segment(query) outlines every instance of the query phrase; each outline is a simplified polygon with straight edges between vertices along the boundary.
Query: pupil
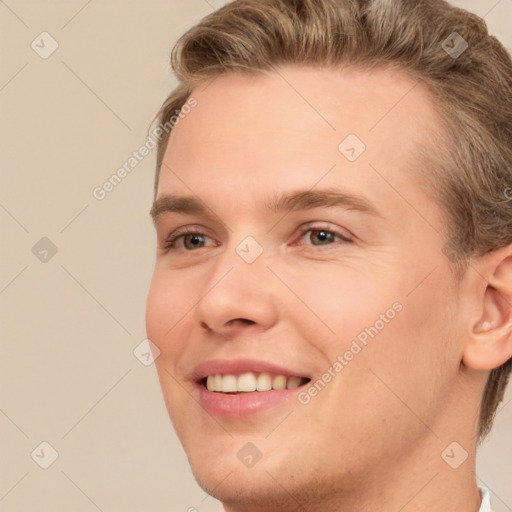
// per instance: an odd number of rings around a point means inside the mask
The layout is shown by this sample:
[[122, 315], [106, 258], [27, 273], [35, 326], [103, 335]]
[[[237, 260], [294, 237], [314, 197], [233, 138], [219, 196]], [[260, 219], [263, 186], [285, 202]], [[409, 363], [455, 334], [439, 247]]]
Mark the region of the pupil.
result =
[[[188, 247], [190, 248], [191, 246], [194, 247], [201, 243], [201, 236], [196, 234], [192, 234], [194, 235], [189, 235], [189, 239], [188, 240], [189, 244]], [[186, 242], [185, 245], [187, 246]]]
[[321, 242], [325, 242], [326, 241], [330, 238], [330, 234], [329, 234], [324, 230], [318, 230], [317, 233], [317, 237]]

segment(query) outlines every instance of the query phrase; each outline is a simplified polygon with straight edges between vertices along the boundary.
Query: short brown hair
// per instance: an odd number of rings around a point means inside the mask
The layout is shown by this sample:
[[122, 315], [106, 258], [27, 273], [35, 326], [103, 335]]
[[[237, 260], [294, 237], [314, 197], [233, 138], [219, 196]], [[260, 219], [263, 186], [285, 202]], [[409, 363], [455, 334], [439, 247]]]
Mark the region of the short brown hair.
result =
[[[422, 82], [434, 101], [442, 129], [435, 151], [423, 151], [423, 171], [440, 206], [446, 217], [449, 235], [445, 245], [445, 254], [449, 257], [456, 275], [461, 276], [467, 268], [470, 258], [480, 256], [512, 243], [512, 211], [510, 198], [505, 192], [512, 184], [512, 61], [505, 48], [496, 37], [490, 35], [483, 19], [465, 10], [453, 7], [443, 0], [236, 0], [206, 17], [178, 40], [171, 54], [171, 64], [180, 84], [166, 99], [156, 117], [162, 126], [182, 108], [196, 85], [226, 73], [255, 73], [269, 71], [280, 65], [288, 64], [331, 67], [349, 65], [362, 68], [397, 66], [414, 79]], [[480, 442], [490, 432], [498, 405], [502, 401], [512, 368], [512, 358], [491, 372], [481, 402], [478, 436]], [[160, 171], [170, 131], [158, 143], [155, 195]]]

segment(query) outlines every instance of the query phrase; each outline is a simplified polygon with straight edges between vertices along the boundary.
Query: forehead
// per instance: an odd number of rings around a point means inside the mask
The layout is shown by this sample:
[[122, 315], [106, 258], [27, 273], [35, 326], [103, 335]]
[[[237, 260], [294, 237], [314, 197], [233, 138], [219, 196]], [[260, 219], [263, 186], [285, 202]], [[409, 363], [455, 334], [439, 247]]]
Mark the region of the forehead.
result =
[[216, 201], [221, 183], [223, 194], [246, 204], [268, 197], [268, 191], [313, 187], [316, 183], [327, 186], [342, 185], [346, 191], [364, 191], [368, 197], [397, 200], [390, 183], [412, 199], [419, 191], [415, 177], [418, 165], [415, 156], [419, 144], [427, 143], [433, 131], [437, 129], [437, 118], [429, 96], [423, 85], [401, 72], [389, 69], [360, 70], [354, 69], [332, 69], [286, 66], [263, 75], [254, 76], [227, 74], [199, 86], [192, 93], [198, 104], [171, 132], [161, 172], [158, 194], [198, 193], [202, 199]]

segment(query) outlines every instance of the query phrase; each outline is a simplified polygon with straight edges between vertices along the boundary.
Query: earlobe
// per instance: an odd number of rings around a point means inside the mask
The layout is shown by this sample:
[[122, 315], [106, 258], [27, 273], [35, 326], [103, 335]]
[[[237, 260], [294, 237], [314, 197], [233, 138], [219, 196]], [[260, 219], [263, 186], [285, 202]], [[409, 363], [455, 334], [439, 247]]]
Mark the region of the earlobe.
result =
[[462, 361], [466, 366], [476, 370], [491, 370], [500, 366], [512, 357], [512, 245], [484, 256], [474, 263], [469, 271], [474, 273], [470, 283], [473, 288], [471, 295], [476, 302], [471, 310], [480, 312], [470, 319], [469, 331], [464, 347]]

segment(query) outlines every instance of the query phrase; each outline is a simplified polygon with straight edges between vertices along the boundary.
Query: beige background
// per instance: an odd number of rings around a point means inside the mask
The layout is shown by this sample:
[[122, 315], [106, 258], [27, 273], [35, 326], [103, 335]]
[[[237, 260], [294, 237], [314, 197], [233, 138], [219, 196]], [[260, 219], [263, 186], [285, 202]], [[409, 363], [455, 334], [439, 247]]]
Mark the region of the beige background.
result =
[[[164, 408], [154, 366], [144, 366], [132, 352], [145, 337], [145, 300], [154, 261], [154, 234], [148, 213], [152, 198], [154, 152], [142, 161], [102, 202], [94, 198], [91, 191], [102, 184], [144, 143], [146, 127], [174, 83], [168, 72], [168, 53], [177, 36], [203, 16], [226, 2], [209, 0], [123, 1], [0, 1], [1, 64], [0, 68], [1, 150], [0, 224], [2, 230], [0, 284], [1, 329], [0, 366], [0, 512], [72, 510], [76, 512], [103, 511], [187, 511], [191, 506], [202, 512], [214, 509], [215, 502], [196, 486]], [[492, 489], [495, 512], [512, 511], [512, 392], [511, 387], [497, 417], [494, 431], [480, 453], [477, 470], [478, 481]], [[512, 0], [475, 0], [456, 3], [483, 16], [509, 49], [512, 45]], [[43, 263], [31, 250], [42, 237], [50, 238], [58, 252]], [[45, 60], [30, 47], [33, 40], [47, 51], [51, 40], [38, 38], [42, 31], [48, 31], [60, 46]], [[50, 452], [37, 447], [45, 440], [58, 451], [58, 459], [44, 470], [30, 457], [36, 448], [35, 461], [48, 460]]]

